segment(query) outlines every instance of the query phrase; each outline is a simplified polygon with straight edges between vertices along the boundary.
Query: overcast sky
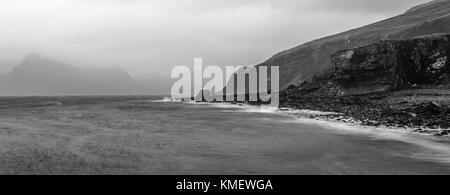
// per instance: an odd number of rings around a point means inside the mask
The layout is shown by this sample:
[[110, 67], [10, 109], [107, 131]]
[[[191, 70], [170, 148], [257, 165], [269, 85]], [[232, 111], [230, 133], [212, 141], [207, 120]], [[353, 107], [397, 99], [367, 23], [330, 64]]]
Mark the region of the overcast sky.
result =
[[263, 61], [280, 51], [299, 45], [310, 40], [364, 25], [402, 13], [413, 6], [430, 0], [256, 0], [38, 0], [0, 0], [0, 72], [7, 72], [28, 53], [39, 53], [44, 56], [86, 67], [119, 66], [135, 76], [149, 75], [153, 73], [168, 74], [172, 66], [193, 64], [193, 56], [204, 57], [206, 64], [223, 65], [253, 65]]

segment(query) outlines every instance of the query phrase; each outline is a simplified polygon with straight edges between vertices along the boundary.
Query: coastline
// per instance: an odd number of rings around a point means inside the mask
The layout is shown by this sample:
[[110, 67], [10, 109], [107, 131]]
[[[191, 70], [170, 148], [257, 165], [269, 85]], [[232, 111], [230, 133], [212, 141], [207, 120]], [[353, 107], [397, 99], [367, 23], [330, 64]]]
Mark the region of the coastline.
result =
[[293, 116], [297, 117], [298, 120], [308, 122], [314, 122], [317, 124], [333, 127], [339, 126], [345, 128], [355, 128], [366, 129], [370, 131], [373, 130], [377, 131], [380, 130], [385, 130], [394, 131], [399, 133], [403, 133], [421, 135], [441, 137], [450, 137], [448, 134], [442, 135], [441, 131], [446, 131], [446, 129], [428, 129], [426, 128], [419, 132], [417, 129], [409, 127], [398, 127], [383, 125], [379, 125], [373, 126], [364, 124], [364, 123], [353, 118], [340, 113], [327, 112], [312, 110], [305, 110], [289, 108], [281, 108], [282, 110], [278, 111], [279, 113]]
[[165, 98], [162, 100], [153, 100], [150, 102], [161, 103], [178, 103], [187, 104], [206, 105], [225, 108], [235, 108], [242, 109], [248, 112], [260, 112], [284, 115], [294, 117], [296, 120], [308, 123], [314, 123], [327, 126], [340, 126], [344, 128], [361, 128], [369, 130], [384, 130], [395, 131], [400, 133], [404, 133], [440, 137], [450, 137], [448, 129], [436, 128], [430, 128], [424, 127], [418, 128], [405, 125], [396, 126], [392, 125], [386, 125], [380, 122], [366, 120], [366, 121], [359, 120], [346, 114], [332, 111], [324, 111], [313, 109], [299, 109], [291, 107], [281, 107], [276, 109], [271, 107], [261, 107], [261, 105], [257, 105], [244, 103], [239, 103], [223, 102], [219, 103], [205, 102], [177, 102], [169, 98]]
[[309, 94], [303, 95], [302, 91], [292, 90], [294, 91], [288, 91], [281, 97], [283, 98], [281, 107], [296, 109], [305, 109], [332, 112], [337, 114], [320, 115], [310, 116], [313, 118], [323, 118], [324, 120], [341, 121], [348, 123], [357, 123], [365, 126], [380, 127], [384, 127], [398, 129], [407, 129], [415, 133], [430, 134], [436, 136], [448, 136], [450, 133], [450, 112], [448, 95], [431, 93], [425, 90], [419, 90], [401, 91], [389, 93], [382, 93], [365, 95], [335, 96], [316, 96]]
[[293, 108], [283, 107], [277, 109], [273, 108], [262, 108], [258, 105], [253, 105], [242, 103], [219, 103], [191, 102], [191, 104], [208, 105], [218, 107], [233, 108], [237, 108], [245, 110], [248, 112], [259, 112], [277, 114], [288, 116], [292, 117], [300, 122], [309, 123], [314, 123], [319, 125], [324, 126], [334, 127], [339, 126], [345, 129], [352, 128], [364, 129], [368, 131], [384, 131], [382, 130], [394, 131], [398, 133], [403, 133], [428, 136], [443, 137], [450, 137], [450, 135], [446, 134], [442, 134], [442, 131], [449, 131], [446, 129], [439, 129], [423, 128], [420, 132], [416, 128], [408, 127], [397, 127], [385, 125], [367, 125], [363, 122], [351, 117], [341, 113], [321, 111], [320, 110], [298, 109]]

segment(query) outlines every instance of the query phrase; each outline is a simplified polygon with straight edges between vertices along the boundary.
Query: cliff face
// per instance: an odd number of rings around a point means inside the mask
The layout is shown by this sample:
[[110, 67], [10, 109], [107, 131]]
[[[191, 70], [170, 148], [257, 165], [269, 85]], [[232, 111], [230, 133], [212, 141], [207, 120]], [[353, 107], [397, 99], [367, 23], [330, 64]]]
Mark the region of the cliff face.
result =
[[437, 0], [411, 9], [401, 15], [376, 23], [363, 27], [310, 42], [292, 49], [279, 53], [260, 65], [265, 66], [280, 66], [280, 84], [282, 89], [285, 89], [292, 85], [299, 85], [306, 81], [311, 81], [314, 75], [330, 68], [331, 63], [329, 56], [341, 50], [364, 46], [369, 44], [376, 43], [382, 40], [392, 40], [411, 39], [415, 37], [429, 34], [442, 33], [450, 33], [450, 0]]
[[362, 124], [374, 126], [384, 125], [392, 127], [405, 127], [416, 128], [418, 132], [430, 133], [426, 129], [445, 130], [430, 132], [437, 135], [448, 135], [450, 126], [450, 34], [435, 34], [407, 40], [400, 40], [382, 41], [362, 47], [337, 52], [331, 56], [331, 69], [315, 76], [312, 82], [305, 83], [297, 87], [290, 87], [281, 93], [281, 106], [292, 108], [318, 110], [341, 113], [325, 117], [333, 120], [348, 121], [355, 121]]
[[336, 93], [339, 95], [353, 95], [387, 91], [416, 86], [431, 85], [442, 85], [448, 83], [450, 72], [450, 35], [441, 34], [421, 37], [410, 40], [384, 41], [366, 46], [353, 49], [340, 51], [331, 56], [332, 69], [324, 74], [316, 77], [315, 81], [321, 83], [328, 81], [332, 82], [338, 86]]

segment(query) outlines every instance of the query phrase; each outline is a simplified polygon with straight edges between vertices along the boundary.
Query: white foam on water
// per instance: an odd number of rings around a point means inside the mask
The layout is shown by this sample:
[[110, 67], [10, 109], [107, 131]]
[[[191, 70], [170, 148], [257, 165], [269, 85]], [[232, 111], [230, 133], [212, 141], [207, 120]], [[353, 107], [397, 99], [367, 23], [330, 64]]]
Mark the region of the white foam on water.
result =
[[166, 97], [161, 100], [151, 100], [148, 102], [159, 103], [179, 103], [182, 101], [178, 101], [178, 100], [167, 97]]
[[64, 104], [60, 102], [55, 101], [57, 102], [53, 102], [49, 101], [51, 102], [46, 102], [42, 105], [49, 106], [61, 106]]
[[261, 113], [277, 113], [278, 111], [278, 109], [273, 107], [265, 106], [261, 106], [244, 104], [240, 104], [222, 103], [208, 103], [207, 105], [218, 108], [233, 108], [237, 110], [227, 110], [223, 112], [242, 112]]
[[301, 115], [299, 116], [305, 115], [309, 116], [316, 115], [323, 115], [321, 116], [328, 115], [333, 115], [338, 114], [340, 113], [330, 112], [326, 112], [314, 110], [306, 110], [308, 109], [303, 110], [287, 108], [281, 108], [277, 110], [278, 112], [279, 113], [293, 115]]

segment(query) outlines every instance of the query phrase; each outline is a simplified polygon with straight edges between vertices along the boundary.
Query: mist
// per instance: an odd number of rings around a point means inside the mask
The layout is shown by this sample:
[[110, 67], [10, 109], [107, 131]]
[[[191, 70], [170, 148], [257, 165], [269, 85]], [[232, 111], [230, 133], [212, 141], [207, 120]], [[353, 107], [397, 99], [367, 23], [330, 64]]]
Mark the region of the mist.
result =
[[[336, 33], [400, 14], [410, 7], [428, 1], [426, 0], [394, 0], [370, 1], [348, 0], [244, 0], [166, 0], [162, 1], [148, 0], [44, 0], [37, 1], [27, 0], [1, 0], [0, 8], [0, 73], [5, 74], [9, 72], [29, 53], [38, 53], [46, 57], [83, 67], [120, 67], [136, 78], [161, 77], [168, 77], [172, 67], [179, 65], [190, 65], [195, 57], [203, 57], [206, 64], [224, 65], [256, 65], [278, 52], [321, 37]], [[387, 9], [386, 4], [390, 5]]]

